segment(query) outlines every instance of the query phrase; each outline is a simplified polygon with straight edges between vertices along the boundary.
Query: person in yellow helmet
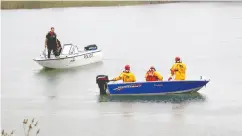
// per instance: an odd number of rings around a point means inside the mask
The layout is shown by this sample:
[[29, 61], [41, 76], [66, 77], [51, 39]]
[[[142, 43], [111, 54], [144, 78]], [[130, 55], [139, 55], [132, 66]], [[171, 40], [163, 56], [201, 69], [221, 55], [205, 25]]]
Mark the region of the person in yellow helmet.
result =
[[171, 69], [170, 68], [171, 74], [171, 75], [168, 80], [170, 81], [171, 80], [173, 76], [175, 76], [174, 80], [185, 80], [186, 76], [186, 69], [187, 69], [185, 64], [181, 62], [181, 61], [180, 57], [176, 57], [175, 60], [175, 65], [174, 63]]
[[136, 78], [134, 74], [131, 72], [130, 71], [130, 67], [131, 66], [127, 65], [126, 64], [125, 69], [118, 77], [112, 79], [112, 81], [124, 80], [122, 81], [124, 82], [136, 82]]
[[147, 72], [145, 76], [147, 82], [148, 81], [162, 81], [163, 79], [163, 78], [160, 73], [159, 74], [153, 66], [151, 66], [149, 70]]

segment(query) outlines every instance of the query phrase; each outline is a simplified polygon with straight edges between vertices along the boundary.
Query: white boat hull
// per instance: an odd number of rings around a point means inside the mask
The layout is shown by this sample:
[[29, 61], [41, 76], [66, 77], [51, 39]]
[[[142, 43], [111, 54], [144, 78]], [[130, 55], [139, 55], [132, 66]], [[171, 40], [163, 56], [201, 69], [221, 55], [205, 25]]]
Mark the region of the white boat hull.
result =
[[56, 58], [56, 57], [52, 55], [50, 59], [46, 58], [43, 55], [41, 58], [35, 59], [33, 60], [35, 61], [40, 65], [47, 68], [62, 69], [71, 68], [86, 65], [102, 61], [103, 59], [103, 55], [101, 51], [102, 50], [97, 50], [93, 51], [87, 51], [81, 52], [77, 54], [73, 55], [67, 55], [69, 56], [64, 55], [60, 55], [59, 58]]

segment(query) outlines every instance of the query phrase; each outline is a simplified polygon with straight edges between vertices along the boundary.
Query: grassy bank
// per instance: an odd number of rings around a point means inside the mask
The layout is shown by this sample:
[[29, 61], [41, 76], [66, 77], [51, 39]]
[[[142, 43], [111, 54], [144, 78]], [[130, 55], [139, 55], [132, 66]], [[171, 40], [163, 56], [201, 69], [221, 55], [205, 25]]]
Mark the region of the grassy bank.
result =
[[32, 9], [49, 8], [53, 8], [70, 7], [84, 7], [103, 6], [117, 6], [132, 5], [151, 4], [166, 3], [170, 0], [164, 0], [160, 1], [121, 1], [2, 1], [1, 4], [1, 9]]

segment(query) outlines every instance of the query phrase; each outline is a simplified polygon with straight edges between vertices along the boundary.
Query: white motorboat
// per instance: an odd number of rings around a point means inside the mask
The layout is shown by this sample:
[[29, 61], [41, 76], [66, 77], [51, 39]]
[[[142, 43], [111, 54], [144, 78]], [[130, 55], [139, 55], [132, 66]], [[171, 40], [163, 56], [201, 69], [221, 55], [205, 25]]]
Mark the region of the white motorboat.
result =
[[47, 49], [44, 50], [42, 56], [41, 54], [39, 58], [35, 58], [34, 61], [35, 61], [40, 65], [47, 68], [51, 68], [60, 69], [76, 67], [89, 64], [98, 62], [102, 61], [103, 57], [102, 52], [95, 44], [86, 46], [83, 51], [80, 51], [76, 45], [70, 44], [64, 44], [62, 47], [62, 49], [59, 56], [56, 57], [53, 53], [51, 55], [49, 59], [47, 56]]

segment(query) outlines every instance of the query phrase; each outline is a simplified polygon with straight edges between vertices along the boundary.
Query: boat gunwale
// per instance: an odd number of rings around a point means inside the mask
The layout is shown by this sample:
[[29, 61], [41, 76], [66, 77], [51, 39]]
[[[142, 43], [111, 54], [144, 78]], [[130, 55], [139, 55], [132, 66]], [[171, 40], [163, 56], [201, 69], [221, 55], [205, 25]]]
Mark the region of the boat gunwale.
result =
[[98, 50], [96, 51], [83, 51], [86, 53], [81, 52], [84, 54], [76, 54], [75, 56], [75, 54], [72, 56], [68, 55], [70, 56], [67, 55], [66, 57], [62, 58], [57, 58], [43, 59], [37, 59], [35, 58], [32, 60], [37, 61], [44, 61], [57, 60], [69, 59], [70, 58], [82, 56], [89, 53], [97, 53], [102, 51], [103, 50]]

